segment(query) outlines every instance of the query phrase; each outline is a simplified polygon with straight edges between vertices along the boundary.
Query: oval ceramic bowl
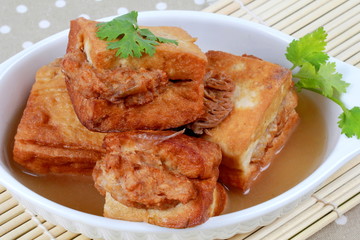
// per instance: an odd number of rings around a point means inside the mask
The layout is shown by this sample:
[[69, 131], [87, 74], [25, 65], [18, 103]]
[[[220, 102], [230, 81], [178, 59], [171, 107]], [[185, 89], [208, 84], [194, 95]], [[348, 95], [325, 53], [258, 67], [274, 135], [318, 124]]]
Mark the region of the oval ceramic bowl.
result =
[[[1, 114], [0, 131], [1, 160], [0, 165], [0, 183], [6, 187], [22, 204], [34, 213], [40, 215], [52, 223], [61, 225], [70, 231], [82, 233], [91, 238], [120, 239], [217, 239], [228, 238], [238, 233], [250, 231], [259, 226], [269, 224], [278, 217], [294, 208], [302, 200], [306, 198], [328, 177], [360, 151], [360, 141], [354, 138], [349, 139], [341, 135], [336, 123], [340, 110], [338, 106], [319, 96], [309, 94], [319, 106], [325, 119], [327, 134], [326, 153], [321, 165], [310, 175], [297, 185], [284, 193], [270, 200], [244, 210], [211, 218], [205, 223], [197, 227], [186, 229], [168, 229], [147, 224], [109, 219], [80, 212], [57, 204], [35, 193], [18, 182], [13, 176], [6, 163], [7, 159], [7, 147], [10, 143], [8, 128], [13, 123], [17, 113], [23, 108], [29, 94], [37, 69], [65, 53], [68, 32], [65, 31], [54, 35], [36, 44], [13, 57], [1, 65], [0, 74], [0, 110]], [[286, 47], [293, 38], [265, 26], [226, 16], [197, 12], [173, 11], [162, 12], [144, 12], [139, 14], [139, 25], [162, 25], [182, 27], [193, 36], [198, 38], [197, 44], [205, 51], [212, 49], [225, 51], [240, 55], [245, 53], [254, 55], [268, 61], [290, 67], [284, 56]], [[360, 105], [360, 81], [356, 82], [360, 74], [360, 70], [342, 62], [333, 59], [337, 64], [337, 70], [343, 74], [344, 80], [352, 84], [343, 99], [347, 106]]]

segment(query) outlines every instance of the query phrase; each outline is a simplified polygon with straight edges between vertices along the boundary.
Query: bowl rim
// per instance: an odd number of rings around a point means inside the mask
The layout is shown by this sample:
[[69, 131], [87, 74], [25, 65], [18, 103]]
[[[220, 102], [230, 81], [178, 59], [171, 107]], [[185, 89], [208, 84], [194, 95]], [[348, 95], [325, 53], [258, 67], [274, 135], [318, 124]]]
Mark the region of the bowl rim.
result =
[[[277, 210], [298, 199], [310, 192], [320, 185], [323, 181], [354, 156], [360, 152], [359, 144], [354, 143], [353, 139], [348, 139], [341, 134], [333, 151], [315, 171], [295, 186], [281, 194], [271, 199], [249, 208], [234, 212], [210, 218], [206, 223], [189, 229], [174, 229], [159, 227], [145, 223], [116, 220], [90, 214], [69, 208], [49, 200], [34, 192], [30, 189], [23, 185], [17, 180], [0, 165], [0, 183], [16, 196], [21, 196], [29, 201], [46, 210], [64, 218], [72, 217], [72, 220], [89, 225], [96, 223], [96, 226], [106, 229], [114, 229], [118, 231], [149, 233], [164, 232], [180, 232], [199, 231], [211, 229], [218, 229], [230, 225], [258, 218], [271, 212]], [[175, 14], [185, 15], [197, 19], [202, 18], [203, 20], [210, 19], [215, 19], [226, 23], [231, 22], [237, 24], [246, 25], [253, 28], [257, 31], [263, 31], [274, 36], [288, 44], [293, 38], [286, 34], [266, 26], [241, 19], [223, 15], [194, 11], [172, 10], [154, 11], [139, 12], [139, 20], [156, 17], [171, 17]], [[45, 38], [7, 60], [0, 65], [0, 84], [7, 71], [28, 56], [50, 43], [60, 39], [70, 31], [68, 29]], [[107, 21], [115, 16], [99, 19]], [[356, 145], [356, 148], [349, 148], [349, 144], [352, 146]], [[4, 154], [0, 157], [3, 158]]]

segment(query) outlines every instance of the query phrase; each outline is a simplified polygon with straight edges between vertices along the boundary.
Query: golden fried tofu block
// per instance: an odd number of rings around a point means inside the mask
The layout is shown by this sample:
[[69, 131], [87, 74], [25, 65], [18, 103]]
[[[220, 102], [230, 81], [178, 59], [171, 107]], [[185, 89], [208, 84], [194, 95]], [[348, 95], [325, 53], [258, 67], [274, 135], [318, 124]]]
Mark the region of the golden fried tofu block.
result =
[[297, 96], [293, 88], [293, 84], [291, 71], [278, 65], [264, 61], [252, 56], [237, 56], [227, 53], [216, 51], [208, 51], [207, 55], [209, 63], [208, 70], [212, 72], [213, 76], [225, 76], [234, 81], [235, 87], [231, 98], [233, 103], [232, 110], [226, 118], [218, 125], [211, 129], [207, 129], [204, 138], [212, 142], [219, 144], [222, 150], [223, 158], [220, 168], [220, 180], [227, 185], [240, 188], [244, 191], [247, 191], [253, 181], [263, 169], [267, 167], [284, 145], [293, 130], [297, 124], [298, 120], [298, 115], [295, 110], [297, 103]]
[[[146, 222], [155, 225], [171, 228], [186, 228], [195, 226], [207, 221], [209, 217], [220, 215], [224, 208], [224, 204], [226, 201], [227, 196], [223, 186], [221, 184], [217, 183], [213, 192], [213, 196], [210, 196], [207, 190], [206, 182], [202, 182], [197, 185], [197, 187], [200, 191], [201, 197], [186, 204], [179, 204], [175, 207], [164, 210], [129, 207], [117, 201], [107, 192], [105, 197], [104, 216], [110, 218], [139, 222]], [[211, 203], [208, 201], [212, 199]]]
[[207, 62], [205, 54], [194, 44], [195, 39], [183, 30], [175, 27], [148, 27], [155, 35], [177, 40], [179, 45], [162, 43], [157, 46], [154, 56], [145, 55], [140, 58], [130, 57], [125, 59], [115, 56], [116, 50], [108, 50], [106, 41], [100, 39], [96, 36], [97, 22], [80, 18], [71, 22], [67, 52], [62, 63], [62, 67], [66, 77], [66, 83], [76, 114], [84, 126], [93, 131], [106, 132], [115, 132], [139, 129], [161, 130], [181, 126], [193, 121], [203, 113], [203, 79]]
[[119, 133], [111, 133], [106, 136], [104, 142], [106, 153], [103, 159], [97, 163], [93, 173], [96, 188], [105, 196], [104, 216], [111, 218], [133, 221], [141, 221], [169, 228], [182, 228], [191, 227], [207, 221], [209, 217], [220, 214], [225, 207], [227, 196], [223, 186], [217, 183], [218, 175], [218, 169], [221, 159], [221, 151], [218, 145], [199, 138], [190, 137], [179, 132], [169, 131], [130, 131]]
[[96, 161], [101, 158], [103, 152], [102, 145], [104, 134], [89, 131], [79, 122], [74, 111], [68, 94], [66, 89], [64, 76], [61, 71], [60, 64], [61, 60], [59, 59], [39, 69], [36, 75], [36, 81], [33, 86], [25, 109], [16, 133], [13, 154], [14, 160], [29, 171], [37, 174], [58, 173], [81, 174], [91, 174]]

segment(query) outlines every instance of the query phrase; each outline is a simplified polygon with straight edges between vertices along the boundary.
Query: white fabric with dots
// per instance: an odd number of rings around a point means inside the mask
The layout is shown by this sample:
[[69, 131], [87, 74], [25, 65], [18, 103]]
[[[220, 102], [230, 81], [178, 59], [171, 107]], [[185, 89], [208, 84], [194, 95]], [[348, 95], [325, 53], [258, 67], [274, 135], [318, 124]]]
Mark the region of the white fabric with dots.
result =
[[141, 11], [166, 10], [202, 10], [216, 0], [148, 0], [144, 1], [140, 0], [125, 0], [121, 1], [115, 0], [38, 0], [1, 0], [0, 15], [0, 42], [2, 49], [0, 53], [0, 63], [18, 52], [55, 33], [68, 28], [70, 20], [80, 17], [91, 19], [97, 19], [109, 16], [125, 14], [133, 10]]

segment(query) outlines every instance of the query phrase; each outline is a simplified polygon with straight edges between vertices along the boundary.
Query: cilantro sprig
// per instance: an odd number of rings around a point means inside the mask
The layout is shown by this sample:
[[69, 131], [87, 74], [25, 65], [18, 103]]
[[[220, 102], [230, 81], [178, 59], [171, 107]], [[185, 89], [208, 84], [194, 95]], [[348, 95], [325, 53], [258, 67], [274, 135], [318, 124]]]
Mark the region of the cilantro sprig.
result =
[[349, 83], [342, 80], [342, 74], [336, 72], [336, 64], [333, 62], [328, 62], [329, 56], [324, 52], [326, 45], [326, 40], [327, 34], [321, 26], [320, 28], [304, 36], [298, 40], [293, 40], [289, 45], [287, 49], [286, 57], [293, 65], [291, 69], [292, 70], [299, 68], [298, 72], [293, 73], [293, 77], [298, 80], [295, 85], [298, 91], [305, 89], [321, 94], [339, 105], [343, 111], [339, 117], [338, 125], [341, 130], [341, 133], [346, 135], [348, 138], [355, 136], [360, 140], [360, 107], [356, 106], [351, 109], [347, 108], [340, 98], [341, 94], [346, 92]]
[[153, 56], [156, 50], [155, 46], [159, 45], [161, 43], [169, 43], [178, 45], [178, 41], [174, 40], [156, 36], [148, 29], [140, 28], [139, 27], [137, 22], [138, 12], [132, 10], [131, 12], [115, 18], [111, 21], [98, 24], [97, 37], [103, 40], [109, 41], [107, 48], [110, 49], [117, 49], [116, 56], [119, 56], [121, 58], [127, 58], [130, 56], [140, 58], [143, 54], [147, 54]]

